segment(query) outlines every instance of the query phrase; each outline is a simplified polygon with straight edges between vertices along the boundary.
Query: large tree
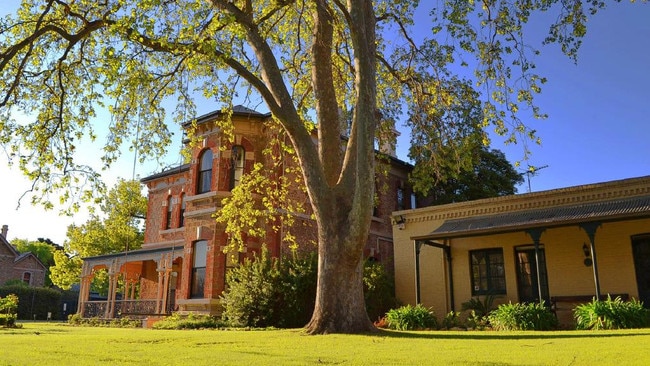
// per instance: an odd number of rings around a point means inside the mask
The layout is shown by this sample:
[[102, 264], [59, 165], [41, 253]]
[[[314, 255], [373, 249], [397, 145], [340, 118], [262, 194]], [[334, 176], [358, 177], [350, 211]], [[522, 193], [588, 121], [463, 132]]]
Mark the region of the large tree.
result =
[[[495, 149], [490, 149], [484, 146], [479, 146], [474, 153], [474, 162], [470, 169], [453, 172], [449, 172], [445, 180], [438, 180], [434, 183], [429, 179], [417, 179], [415, 187], [426, 199], [431, 204], [442, 204], [467, 201], [513, 194], [517, 192], [516, 186], [524, 182], [523, 173], [518, 172], [514, 166], [509, 162], [502, 151]], [[419, 162], [416, 158], [415, 169], [417, 173], [426, 174], [426, 171], [421, 173], [418, 166]]]
[[143, 242], [143, 224], [147, 208], [147, 199], [142, 195], [140, 182], [136, 181], [119, 180], [117, 184], [110, 190], [99, 206], [99, 212], [92, 214], [88, 221], [81, 225], [70, 225], [67, 229], [67, 237], [64, 243], [63, 251], [54, 252], [54, 265], [50, 269], [50, 278], [54, 284], [64, 289], [68, 289], [80, 280], [82, 262], [80, 258], [120, 252], [140, 248]]
[[[102, 161], [109, 166], [118, 156], [123, 143], [137, 147], [142, 157], [159, 155], [170, 140], [161, 103], [172, 96], [180, 107], [175, 115], [180, 120], [193, 111], [191, 87], [197, 87], [207, 97], [231, 106], [234, 98], [261, 98], [293, 144], [318, 226], [319, 254], [318, 287], [315, 310], [307, 330], [312, 333], [368, 331], [374, 329], [365, 312], [362, 281], [362, 252], [369, 230], [374, 196], [374, 148], [376, 139], [384, 140], [404, 110], [408, 110], [412, 127], [437, 139], [439, 159], [432, 159], [434, 173], [445, 171], [439, 167], [465, 162], [466, 144], [478, 127], [462, 117], [467, 104], [482, 105], [483, 115], [479, 127], [496, 126], [498, 132], [514, 139], [518, 133], [537, 138], [516, 116], [519, 109], [541, 117], [532, 100], [544, 79], [535, 74], [529, 57], [535, 52], [524, 43], [522, 28], [533, 11], [557, 12], [546, 42], [559, 42], [564, 52], [573, 57], [585, 32], [586, 16], [605, 6], [605, 1], [591, 0], [474, 1], [452, 0], [418, 5], [418, 0], [101, 0], [24, 0], [19, 13], [0, 21], [0, 142], [9, 146], [9, 155], [33, 181], [47, 205], [50, 192], [63, 192], [62, 199], [92, 198], [99, 174], [75, 160], [75, 147], [84, 136], [97, 137], [92, 122], [99, 107], [107, 107], [112, 115]], [[410, 34], [414, 11], [431, 11], [430, 34]], [[353, 110], [348, 138], [341, 149], [341, 111]], [[456, 77], [456, 66], [474, 68], [474, 81]], [[16, 111], [30, 117], [17, 122], [11, 117]], [[318, 144], [313, 144], [312, 127], [317, 126]]]

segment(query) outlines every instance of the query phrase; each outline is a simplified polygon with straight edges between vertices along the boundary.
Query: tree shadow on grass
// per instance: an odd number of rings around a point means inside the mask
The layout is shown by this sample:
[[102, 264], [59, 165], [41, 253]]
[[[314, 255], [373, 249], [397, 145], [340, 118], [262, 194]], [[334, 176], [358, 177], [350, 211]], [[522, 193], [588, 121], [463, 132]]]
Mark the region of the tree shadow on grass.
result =
[[501, 339], [505, 340], [522, 339], [552, 339], [575, 338], [600, 338], [623, 337], [650, 336], [650, 329], [643, 329], [641, 333], [636, 330], [622, 330], [614, 332], [605, 331], [573, 331], [569, 330], [563, 331], [544, 332], [532, 331], [524, 331], [513, 333], [509, 332], [489, 331], [424, 331], [420, 332], [416, 331], [393, 331], [380, 329], [378, 333], [371, 333], [376, 336], [391, 338], [430, 339], [480, 340], [488, 340]]

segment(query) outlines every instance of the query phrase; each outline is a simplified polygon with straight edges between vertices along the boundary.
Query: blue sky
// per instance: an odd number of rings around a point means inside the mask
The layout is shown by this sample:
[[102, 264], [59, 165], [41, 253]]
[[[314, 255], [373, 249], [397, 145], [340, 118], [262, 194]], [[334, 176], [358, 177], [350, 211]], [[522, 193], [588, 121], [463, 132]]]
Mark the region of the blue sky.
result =
[[[543, 47], [541, 56], [536, 59], [539, 73], [549, 78], [541, 95], [537, 97], [538, 104], [549, 117], [545, 120], [524, 120], [528, 125], [537, 130], [542, 140], [542, 146], [528, 145], [533, 154], [529, 161], [524, 161], [521, 165], [549, 166], [530, 179], [532, 191], [536, 191], [650, 175], [650, 50], [650, 4], [631, 4], [624, 2], [613, 5], [589, 21], [587, 35], [583, 42], [577, 65], [561, 54], [557, 46]], [[39, 207], [31, 207], [27, 198], [16, 211], [18, 198], [30, 185], [16, 170], [8, 169], [5, 156], [0, 156], [0, 174], [3, 190], [3, 204], [0, 210], [0, 225], [9, 224], [9, 239], [20, 238], [35, 240], [39, 237], [45, 237], [62, 244], [65, 239], [66, 226], [73, 223], [82, 224], [88, 217], [83, 213], [72, 218], [59, 216], [56, 211], [45, 212]], [[505, 146], [495, 138], [492, 147], [503, 150], [511, 162], [520, 160], [523, 153], [522, 144]], [[119, 176], [131, 178], [131, 157], [126, 156], [108, 175], [109, 182]], [[398, 156], [405, 160], [409, 142], [408, 131], [403, 131], [398, 144]], [[158, 169], [154, 164], [137, 168], [137, 174], [144, 176]], [[15, 9], [16, 0], [3, 0], [4, 12]], [[547, 32], [534, 25], [530, 36], [541, 38]], [[218, 106], [199, 106], [199, 112], [208, 112]], [[525, 183], [519, 187], [519, 193], [525, 193], [529, 186]], [[168, 164], [177, 161], [178, 155], [172, 152]]]

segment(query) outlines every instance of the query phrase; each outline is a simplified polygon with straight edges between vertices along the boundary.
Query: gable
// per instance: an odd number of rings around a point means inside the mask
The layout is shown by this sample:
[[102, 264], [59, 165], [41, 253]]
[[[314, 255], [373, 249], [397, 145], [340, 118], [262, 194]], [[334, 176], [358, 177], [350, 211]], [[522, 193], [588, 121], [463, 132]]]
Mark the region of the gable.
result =
[[15, 249], [4, 237], [4, 236], [0, 235], [0, 255], [5, 256], [17, 257], [19, 254]]
[[46, 266], [33, 254], [31, 252], [27, 252], [20, 255], [14, 260], [15, 265], [16, 264], [20, 263], [22, 267], [28, 267], [32, 269], [46, 270]]

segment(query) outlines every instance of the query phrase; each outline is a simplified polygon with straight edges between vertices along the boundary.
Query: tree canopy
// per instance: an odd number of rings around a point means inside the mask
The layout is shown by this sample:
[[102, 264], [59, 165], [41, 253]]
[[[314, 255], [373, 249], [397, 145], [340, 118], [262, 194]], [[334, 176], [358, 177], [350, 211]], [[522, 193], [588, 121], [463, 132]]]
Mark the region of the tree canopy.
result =
[[485, 147], [477, 147], [475, 154], [476, 161], [471, 170], [463, 170], [456, 174], [452, 174], [444, 181], [438, 181], [426, 195], [430, 199], [432, 204], [441, 204], [466, 201], [515, 194], [517, 190], [516, 186], [524, 182], [523, 173], [519, 173], [516, 169], [506, 158], [504, 153], [499, 150]]
[[79, 226], [72, 225], [67, 228], [67, 238], [64, 244], [64, 251], [58, 251], [54, 253], [55, 265], [50, 268], [52, 283], [64, 289], [69, 289], [72, 284], [79, 283], [82, 263], [81, 258], [125, 251], [140, 248], [143, 242], [143, 220], [145, 216], [147, 207], [147, 201], [140, 191], [141, 187], [139, 181], [132, 181], [120, 180], [108, 193], [104, 200], [100, 205], [101, 214], [93, 214], [87, 222]]
[[[157, 156], [168, 146], [170, 136], [163, 102], [172, 99], [178, 107], [172, 114], [177, 121], [195, 113], [194, 91], [229, 107], [237, 98], [254, 103], [263, 102], [286, 133], [296, 152], [319, 230], [319, 282], [314, 315], [308, 327], [310, 333], [367, 331], [373, 328], [364, 311], [361, 252], [369, 231], [374, 191], [374, 145], [386, 141], [395, 121], [407, 118], [414, 135], [425, 135], [433, 158], [429, 159], [431, 174], [442, 175], [448, 167], [465, 166], [477, 138], [486, 143], [490, 126], [513, 142], [521, 136], [536, 140], [535, 132], [521, 121], [522, 110], [534, 117], [544, 117], [533, 101], [546, 79], [535, 72], [533, 58], [537, 50], [524, 42], [524, 26], [534, 12], [555, 12], [545, 43], [560, 43], [563, 52], [574, 59], [589, 17], [607, 4], [602, 0], [465, 1], [457, 0], [421, 4], [416, 0], [184, 0], [180, 1], [76, 0], [25, 0], [18, 13], [0, 20], [0, 143], [7, 147], [9, 156], [34, 183], [33, 189], [43, 193], [35, 198], [47, 205], [55, 192], [64, 201], [95, 198], [101, 186], [100, 174], [77, 160], [74, 152], [82, 138], [98, 139], [94, 118], [102, 107], [112, 114], [101, 159], [108, 168], [125, 146], [137, 147], [142, 159]], [[415, 12], [431, 12], [430, 32], [415, 38], [412, 27]], [[345, 149], [341, 149], [341, 111], [353, 111]], [[466, 77], [458, 76], [458, 67], [474, 70]], [[313, 144], [312, 127], [318, 127], [318, 145]], [[479, 106], [481, 119], [467, 118]]]

